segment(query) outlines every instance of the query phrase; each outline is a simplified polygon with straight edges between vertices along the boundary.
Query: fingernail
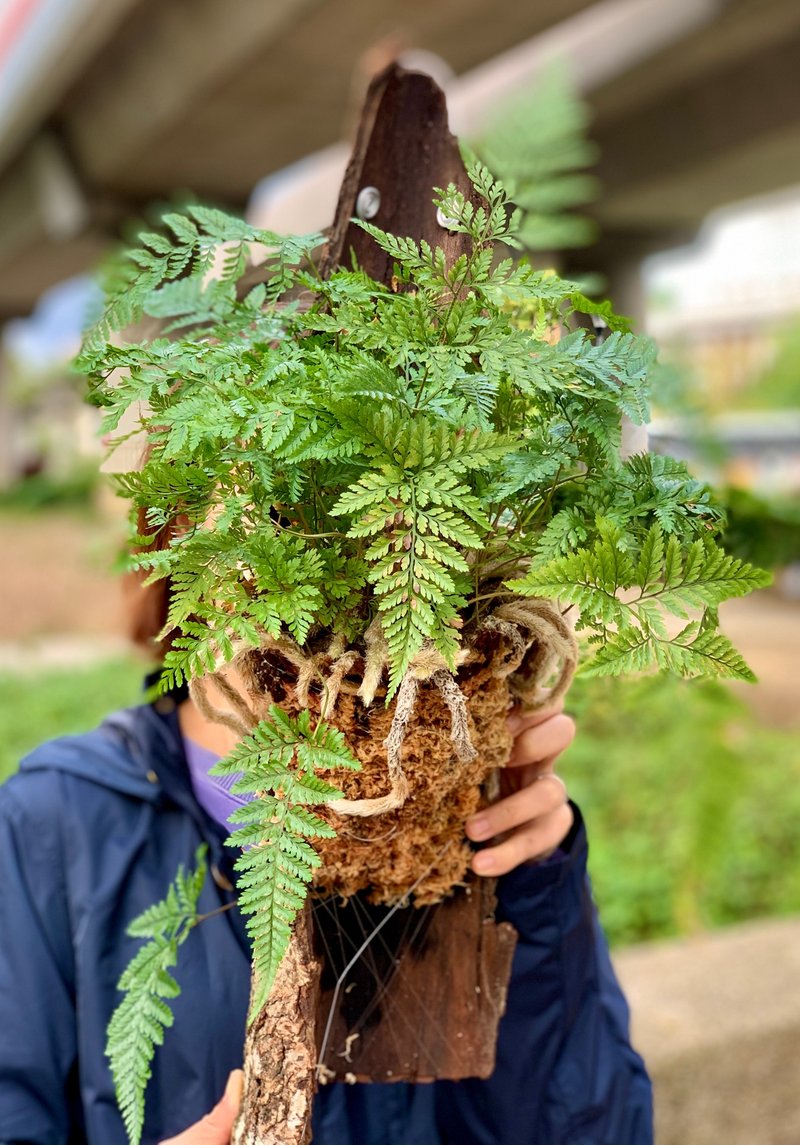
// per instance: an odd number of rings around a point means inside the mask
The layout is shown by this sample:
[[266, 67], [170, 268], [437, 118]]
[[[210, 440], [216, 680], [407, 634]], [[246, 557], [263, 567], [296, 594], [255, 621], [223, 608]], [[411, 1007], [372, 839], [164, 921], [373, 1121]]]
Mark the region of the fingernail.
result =
[[224, 1096], [226, 1100], [233, 1108], [238, 1109], [241, 1103], [243, 1088], [244, 1075], [242, 1070], [234, 1070], [230, 1074], [226, 1084]]
[[473, 869], [478, 873], [489, 873], [494, 868], [495, 864], [493, 856], [488, 852], [479, 852], [474, 858], [472, 863]]
[[488, 819], [483, 816], [478, 816], [467, 821], [467, 831], [473, 838], [480, 839], [485, 838], [490, 832], [490, 824]]

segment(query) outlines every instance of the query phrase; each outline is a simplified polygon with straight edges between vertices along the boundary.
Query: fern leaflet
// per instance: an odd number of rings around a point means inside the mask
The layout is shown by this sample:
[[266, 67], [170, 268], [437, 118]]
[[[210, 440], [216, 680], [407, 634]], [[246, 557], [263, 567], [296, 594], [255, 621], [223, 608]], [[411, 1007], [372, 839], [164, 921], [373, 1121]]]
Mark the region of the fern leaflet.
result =
[[139, 1145], [144, 1121], [144, 1095], [155, 1047], [163, 1043], [164, 1031], [173, 1024], [173, 1015], [167, 1001], [180, 994], [180, 987], [170, 971], [177, 963], [178, 948], [186, 939], [197, 920], [197, 904], [205, 878], [207, 846], [203, 844], [196, 850], [194, 871], [186, 873], [180, 868], [164, 899], [150, 907], [130, 923], [127, 929], [128, 935], [149, 939], [122, 973], [117, 988], [126, 994], [113, 1013], [107, 1029], [106, 1055], [110, 1061], [118, 1103], [131, 1145]]
[[280, 962], [289, 944], [294, 918], [306, 899], [307, 885], [320, 861], [308, 838], [333, 836], [335, 832], [325, 820], [307, 808], [306, 804], [320, 804], [339, 797], [342, 792], [319, 776], [318, 771], [343, 768], [357, 769], [360, 765], [346, 745], [342, 733], [319, 720], [313, 728], [307, 708], [293, 718], [274, 705], [266, 718], [213, 769], [214, 774], [239, 776], [230, 790], [235, 794], [257, 795], [231, 815], [230, 822], [237, 825], [227, 843], [243, 849], [237, 860], [239, 905], [247, 916], [247, 928], [253, 943], [253, 962], [256, 981], [251, 1000], [250, 1021], [254, 1019], [267, 1000]]
[[[726, 599], [743, 595], [770, 582], [769, 574], [725, 553], [710, 540], [696, 540], [684, 551], [675, 536], [666, 537], [659, 523], [651, 525], [636, 554], [626, 551], [622, 534], [612, 526], [601, 525], [602, 535], [591, 549], [585, 548], [532, 568], [525, 577], [508, 583], [519, 594], [552, 596], [581, 608], [581, 626], [596, 629], [601, 646], [585, 670], [597, 674], [615, 674], [655, 667], [681, 675], [715, 675], [752, 680], [752, 671], [717, 628], [716, 607]], [[675, 637], [668, 637], [664, 613], [688, 619], [690, 609], [703, 608], [703, 619], [691, 622]]]

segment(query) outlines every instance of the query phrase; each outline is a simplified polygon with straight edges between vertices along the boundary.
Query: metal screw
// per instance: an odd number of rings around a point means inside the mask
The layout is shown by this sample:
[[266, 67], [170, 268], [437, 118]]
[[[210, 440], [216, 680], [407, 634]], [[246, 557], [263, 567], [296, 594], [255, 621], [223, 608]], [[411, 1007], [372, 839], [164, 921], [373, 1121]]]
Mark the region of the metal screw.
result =
[[379, 190], [373, 186], [368, 186], [361, 189], [357, 196], [356, 205], [356, 213], [357, 217], [363, 220], [369, 220], [375, 217], [380, 209], [381, 197]]
[[443, 228], [449, 230], [453, 230], [458, 224], [458, 220], [445, 215], [440, 206], [436, 212], [436, 219], [438, 224]]

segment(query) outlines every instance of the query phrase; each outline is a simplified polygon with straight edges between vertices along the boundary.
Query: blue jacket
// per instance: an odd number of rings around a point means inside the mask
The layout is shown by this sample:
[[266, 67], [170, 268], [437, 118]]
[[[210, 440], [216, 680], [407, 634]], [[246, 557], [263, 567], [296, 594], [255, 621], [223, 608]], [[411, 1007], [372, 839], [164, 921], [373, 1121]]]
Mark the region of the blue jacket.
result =
[[[190, 867], [199, 842], [208, 843], [211, 869], [199, 906], [206, 912], [228, 901], [232, 859], [223, 846], [223, 832], [204, 813], [193, 797], [174, 710], [165, 698], [156, 705], [118, 712], [93, 733], [54, 741], [34, 751], [0, 792], [0, 1145], [126, 1145], [104, 1050], [106, 1022], [119, 1000], [115, 983], [141, 942], [124, 935], [128, 922], [162, 895], [180, 863]], [[585, 831], [580, 823], [563, 858], [515, 871], [500, 882], [501, 913], [520, 931], [507, 1010], [500, 1029], [496, 1072], [491, 1079], [423, 1084], [328, 1086], [315, 1101], [314, 1144], [326, 1145], [651, 1145], [651, 1088], [641, 1061], [628, 1042], [628, 1011], [612, 970], [587, 884]], [[229, 1071], [240, 1064], [249, 984], [249, 946], [235, 909], [204, 922], [181, 949], [177, 975], [183, 991], [175, 1003], [176, 1021], [156, 1055], [148, 1090], [144, 1143], [151, 1145], [197, 1121], [220, 1097]]]

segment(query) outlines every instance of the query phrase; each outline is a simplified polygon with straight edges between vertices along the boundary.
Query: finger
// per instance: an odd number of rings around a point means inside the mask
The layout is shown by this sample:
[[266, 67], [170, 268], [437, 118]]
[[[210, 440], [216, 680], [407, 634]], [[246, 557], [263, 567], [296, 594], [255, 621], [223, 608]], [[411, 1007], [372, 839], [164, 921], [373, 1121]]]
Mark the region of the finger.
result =
[[532, 712], [527, 713], [519, 706], [512, 709], [507, 718], [508, 727], [512, 735], [516, 736], [526, 729], [537, 725], [563, 711], [564, 701], [563, 696], [553, 704]]
[[233, 1127], [240, 1108], [243, 1082], [243, 1074], [241, 1070], [234, 1070], [229, 1076], [223, 1097], [212, 1111], [195, 1124], [176, 1136], [161, 1142], [161, 1145], [230, 1145]]
[[473, 841], [483, 841], [547, 815], [566, 802], [567, 798], [566, 788], [562, 780], [549, 770], [534, 782], [488, 806], [469, 818], [466, 824], [466, 833]]
[[570, 804], [563, 804], [547, 815], [514, 830], [508, 838], [496, 846], [479, 851], [473, 858], [472, 870], [482, 876], [496, 877], [507, 873], [524, 863], [546, 858], [564, 841], [574, 822], [574, 814]]
[[544, 721], [517, 734], [507, 766], [516, 767], [539, 762], [549, 758], [555, 758], [571, 744], [575, 736], [576, 726], [571, 716], [561, 713], [552, 715]]

